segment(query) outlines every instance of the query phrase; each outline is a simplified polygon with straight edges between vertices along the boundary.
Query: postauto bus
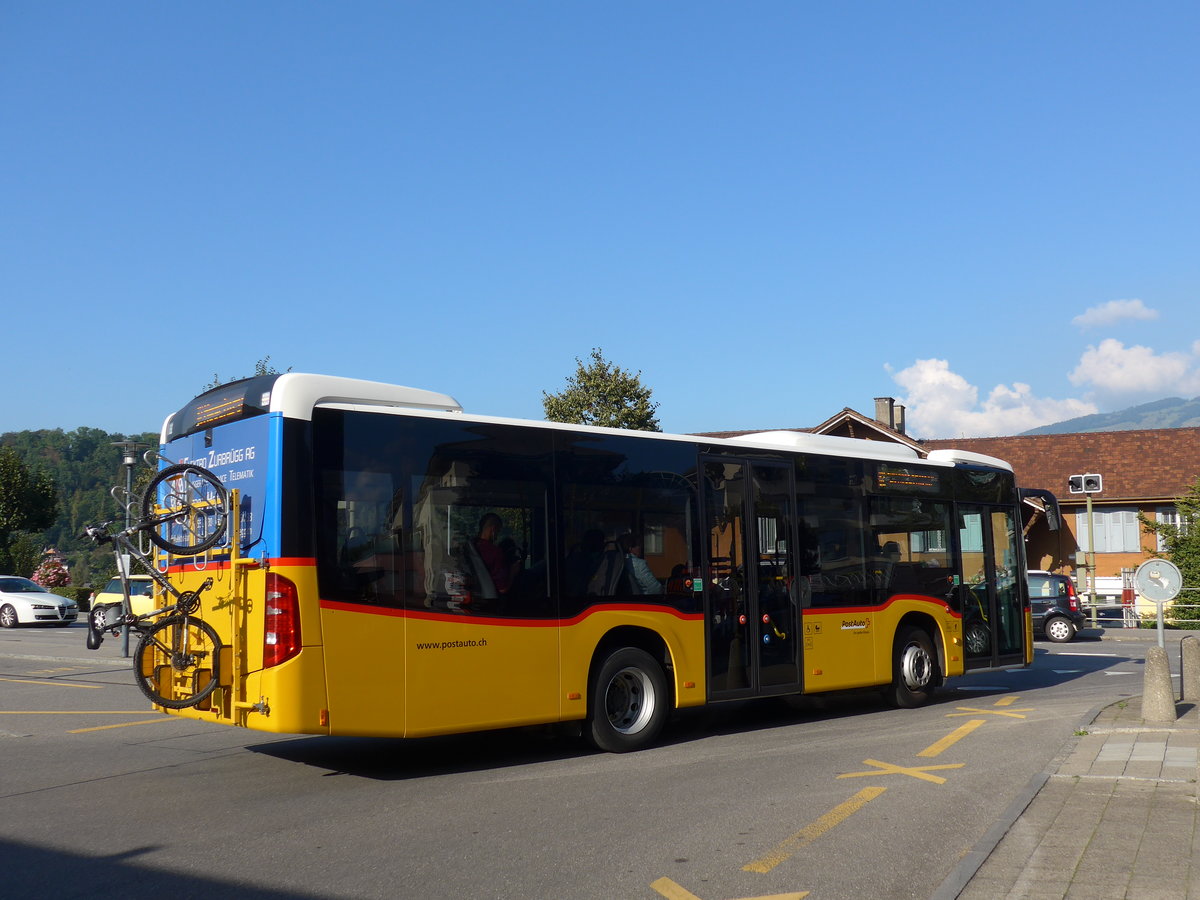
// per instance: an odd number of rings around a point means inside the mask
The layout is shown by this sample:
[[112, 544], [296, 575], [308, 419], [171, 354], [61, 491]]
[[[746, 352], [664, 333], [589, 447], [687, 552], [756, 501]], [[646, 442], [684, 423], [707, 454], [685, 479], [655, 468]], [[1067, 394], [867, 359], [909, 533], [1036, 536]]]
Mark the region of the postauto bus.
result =
[[971, 670], [1029, 665], [1032, 648], [1019, 491], [1009, 464], [981, 455], [789, 432], [768, 432], [731, 439], [628, 431], [466, 414], [450, 396], [424, 390], [308, 373], [256, 376], [213, 388], [165, 419], [161, 455], [210, 468], [230, 492], [230, 526], [223, 544], [201, 556], [161, 559], [176, 587], [192, 591], [211, 576], [199, 615], [220, 635], [216, 691], [173, 714], [273, 732], [417, 737], [545, 723], [573, 723], [598, 748], [621, 752], [653, 743], [674, 709], [736, 699], [878, 687], [896, 706], [920, 706], [944, 680]]

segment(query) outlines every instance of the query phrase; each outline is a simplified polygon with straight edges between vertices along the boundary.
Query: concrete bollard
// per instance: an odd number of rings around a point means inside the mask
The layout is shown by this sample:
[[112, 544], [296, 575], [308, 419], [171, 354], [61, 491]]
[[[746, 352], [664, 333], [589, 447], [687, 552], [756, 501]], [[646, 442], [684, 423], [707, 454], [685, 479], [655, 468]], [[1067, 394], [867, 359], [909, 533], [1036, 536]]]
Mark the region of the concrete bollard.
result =
[[1173, 724], [1176, 720], [1176, 710], [1174, 692], [1172, 687], [1167, 653], [1163, 647], [1153, 646], [1148, 649], [1145, 662], [1144, 683], [1142, 701], [1142, 718], [1146, 723]]
[[1183, 638], [1180, 645], [1181, 663], [1181, 699], [1195, 702], [1200, 700], [1200, 638], [1194, 635], [1188, 635]]

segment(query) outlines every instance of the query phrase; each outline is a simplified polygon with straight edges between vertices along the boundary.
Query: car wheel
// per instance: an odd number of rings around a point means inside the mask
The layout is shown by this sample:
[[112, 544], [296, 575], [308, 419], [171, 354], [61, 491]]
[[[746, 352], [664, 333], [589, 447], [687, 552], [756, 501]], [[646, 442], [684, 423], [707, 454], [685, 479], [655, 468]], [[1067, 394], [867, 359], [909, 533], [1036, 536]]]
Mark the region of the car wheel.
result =
[[14, 628], [20, 623], [15, 608], [9, 604], [5, 604], [0, 609], [0, 627], [9, 628]]
[[[109, 620], [110, 611], [116, 610], [116, 606], [106, 605], [94, 607], [89, 614], [89, 623], [91, 628], [95, 631], [103, 631], [105, 627], [105, 623]], [[115, 615], [111, 618], [115, 619]]]
[[972, 656], [981, 656], [990, 653], [990, 641], [988, 629], [980, 623], [975, 622], [965, 628], [964, 639], [967, 653]]
[[1054, 616], [1047, 620], [1044, 627], [1045, 634], [1048, 639], [1055, 642], [1069, 642], [1075, 636], [1075, 629], [1072, 623], [1066, 618], [1059, 616]]

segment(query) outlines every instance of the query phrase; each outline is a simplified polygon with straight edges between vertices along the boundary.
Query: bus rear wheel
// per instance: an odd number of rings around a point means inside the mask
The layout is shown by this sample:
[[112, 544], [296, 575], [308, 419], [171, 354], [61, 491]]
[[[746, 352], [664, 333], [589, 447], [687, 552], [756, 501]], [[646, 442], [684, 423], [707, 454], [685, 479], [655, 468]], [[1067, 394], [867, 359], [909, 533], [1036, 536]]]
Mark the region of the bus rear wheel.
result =
[[913, 708], [921, 706], [930, 699], [937, 681], [937, 665], [931, 640], [924, 630], [914, 627], [906, 627], [897, 634], [893, 651], [893, 679], [888, 691], [888, 699], [896, 706], [902, 708]]
[[590, 686], [589, 708], [585, 734], [592, 746], [608, 752], [627, 752], [642, 749], [653, 743], [665, 724], [668, 713], [668, 692], [663, 668], [651, 655], [638, 648], [626, 647], [613, 651], [599, 667]]

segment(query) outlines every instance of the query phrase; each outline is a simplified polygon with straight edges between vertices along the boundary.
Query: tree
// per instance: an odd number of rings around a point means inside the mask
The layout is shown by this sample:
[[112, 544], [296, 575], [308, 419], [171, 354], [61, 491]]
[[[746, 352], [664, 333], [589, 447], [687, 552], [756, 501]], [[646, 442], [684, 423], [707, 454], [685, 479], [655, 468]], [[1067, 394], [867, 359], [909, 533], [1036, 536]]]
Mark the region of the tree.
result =
[[[0, 563], [0, 571], [26, 577], [31, 577], [42, 559], [45, 542], [41, 537], [25, 533], [20, 533], [14, 537], [7, 549], [7, 563]], [[0, 557], [5, 552], [0, 549]]]
[[[255, 377], [265, 375], [280, 374], [276, 368], [270, 365], [270, 356], [268, 355], [258, 360], [255, 365], [255, 370], [252, 376], [241, 376], [222, 380], [218, 373], [214, 373], [212, 382], [204, 386], [202, 393], [229, 382], [241, 380], [242, 377]], [[291, 372], [291, 366], [287, 371]]]
[[543, 391], [543, 405], [546, 419], [551, 421], [649, 431], [661, 431], [656, 415], [658, 404], [651, 402], [652, 390], [641, 383], [641, 371], [634, 374], [620, 368], [604, 358], [600, 348], [593, 348], [588, 365], [576, 357], [577, 369], [573, 377], [568, 378], [566, 388], [557, 394], [549, 394]]
[[11, 564], [9, 549], [16, 534], [25, 531], [42, 531], [54, 524], [58, 510], [57, 486], [51, 477], [26, 465], [12, 447], [0, 447], [0, 570], [8, 571]]
[[[1186, 493], [1174, 501], [1178, 515], [1178, 523], [1154, 521], [1139, 512], [1138, 517], [1144, 531], [1155, 534], [1160, 540], [1163, 551], [1152, 555], [1168, 559], [1180, 570], [1185, 588], [1200, 588], [1200, 479], [1198, 477]], [[1200, 591], [1185, 590], [1172, 605], [1170, 616], [1176, 620], [1186, 620], [1185, 627], [1195, 628], [1200, 626]]]
[[[6, 559], [0, 559], [0, 572], [29, 576], [41, 561], [44, 548], [52, 545], [61, 552], [76, 585], [95, 579], [106, 580], [115, 566], [110, 548], [96, 545], [82, 537], [84, 526], [123, 517], [123, 510], [109, 492], [115, 483], [123, 486], [125, 477], [120, 453], [113, 442], [132, 440], [150, 446], [157, 446], [158, 432], [135, 434], [110, 433], [96, 428], [80, 428], [66, 433], [60, 429], [0, 433], [0, 446], [10, 449], [30, 471], [44, 472], [54, 484], [59, 498], [57, 516], [51, 525], [38, 529], [28, 522], [23, 527], [37, 532], [33, 535], [19, 530], [10, 534], [7, 548], [0, 538], [0, 558], [8, 551]], [[153, 475], [154, 468], [140, 465], [135, 488]]]

